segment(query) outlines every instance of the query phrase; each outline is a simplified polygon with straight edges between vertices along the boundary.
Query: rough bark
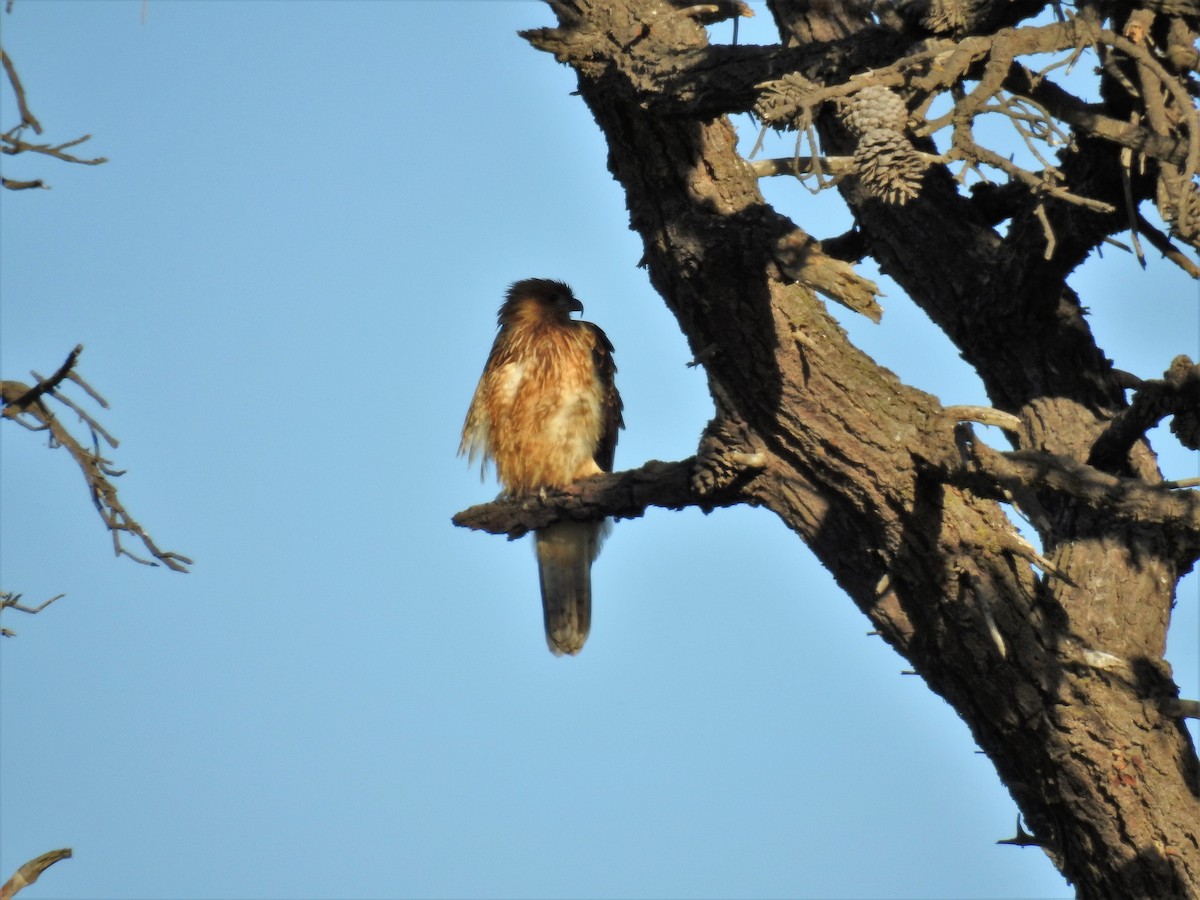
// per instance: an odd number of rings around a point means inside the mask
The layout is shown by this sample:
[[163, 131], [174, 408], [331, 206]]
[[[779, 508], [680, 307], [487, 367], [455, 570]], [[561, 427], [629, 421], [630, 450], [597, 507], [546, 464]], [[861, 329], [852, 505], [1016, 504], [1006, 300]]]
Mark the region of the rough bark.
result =
[[[791, 71], [837, 86], [865, 64], [884, 69], [923, 36], [911, 20], [868, 16], [867, 4], [774, 0], [770, 5], [785, 40], [781, 48], [710, 49], [696, 10], [656, 0], [579, 0], [553, 4], [560, 26], [525, 33], [527, 40], [575, 68], [581, 94], [609, 143], [609, 169], [625, 191], [632, 226], [642, 237], [648, 273], [706, 371], [717, 410], [693, 459], [582, 482], [565, 494], [475, 508], [455, 517], [459, 524], [515, 535], [559, 516], [637, 515], [647, 506], [757, 504], [773, 511], [813, 550], [880, 633], [962, 717], [1010, 790], [1032, 836], [1084, 897], [1200, 897], [1200, 765], [1175, 703], [1178, 693], [1163, 655], [1175, 587], [1200, 553], [1200, 505], [1195, 494], [1165, 486], [1142, 434], [1149, 419], [1190, 415], [1179, 397], [1194, 395], [1195, 375], [1175, 366], [1175, 393], [1160, 389], [1139, 416], [1129, 413], [1124, 381], [1097, 346], [1066, 277], [1105, 236], [1127, 227], [1126, 203], [1156, 196], [1155, 177], [1124, 177], [1118, 137], [1095, 136], [1095, 121], [1119, 122], [1117, 107], [1073, 113], [1080, 141], [1059, 165], [1066, 185], [1094, 208], [1028, 189], [1007, 194], [1005, 234], [997, 232], [995, 209], [963, 192], [943, 165], [930, 167], [914, 200], [885, 203], [850, 176], [839, 186], [856, 219], [858, 244], [900, 283], [978, 371], [995, 407], [1014, 416], [1013, 453], [988, 449], [934, 397], [906, 385], [852, 345], [812, 289], [837, 294], [839, 283], [863, 312], [865, 284], [762, 198], [754, 169], [736, 152], [736, 133], [721, 113], [743, 108], [764, 81]], [[977, 2], [954, 39], [985, 33], [987, 53], [1001, 45], [998, 34], [1044, 4]], [[827, 155], [851, 154], [855, 139], [828, 102], [811, 119]], [[1140, 121], [1175, 167], [1194, 132], [1159, 127]], [[997, 501], [1014, 501], [1038, 527], [1044, 548], [1038, 552], [1018, 535]], [[981, 56], [964, 73], [1022, 83], [1009, 55], [989, 71]], [[1099, 34], [1099, 17], [1066, 24]], [[801, 265], [787, 248], [805, 247]]]

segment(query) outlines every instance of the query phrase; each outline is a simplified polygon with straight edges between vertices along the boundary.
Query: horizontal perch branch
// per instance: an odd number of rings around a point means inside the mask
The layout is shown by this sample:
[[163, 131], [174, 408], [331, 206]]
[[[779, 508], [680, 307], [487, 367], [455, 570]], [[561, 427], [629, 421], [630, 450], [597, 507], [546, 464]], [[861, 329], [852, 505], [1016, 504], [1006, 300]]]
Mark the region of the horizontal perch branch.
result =
[[453, 525], [496, 534], [507, 534], [510, 540], [519, 538], [532, 530], [563, 519], [594, 520], [610, 516], [620, 519], [640, 517], [651, 506], [673, 509], [698, 506], [707, 511], [717, 507], [736, 505], [746, 499], [734, 488], [701, 494], [693, 488], [693, 475], [697, 460], [693, 457], [677, 462], [650, 461], [638, 468], [582, 480], [561, 491], [548, 491], [543, 494], [509, 498], [502, 497], [492, 502], [473, 506], [452, 516]]

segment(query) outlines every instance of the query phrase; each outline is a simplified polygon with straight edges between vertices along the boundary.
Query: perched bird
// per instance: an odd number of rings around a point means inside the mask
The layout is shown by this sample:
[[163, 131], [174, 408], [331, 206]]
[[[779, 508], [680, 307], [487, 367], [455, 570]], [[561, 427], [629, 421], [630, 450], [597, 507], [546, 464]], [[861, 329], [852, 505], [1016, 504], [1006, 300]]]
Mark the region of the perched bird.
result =
[[[506, 495], [515, 496], [552, 488], [564, 488], [576, 480], [612, 470], [618, 428], [623, 428], [622, 403], [614, 383], [613, 347], [600, 327], [570, 316], [584, 309], [565, 282], [536, 278], [513, 283], [498, 313], [499, 330], [465, 419], [459, 454], [467, 453], [470, 463], [480, 454], [485, 467], [490, 458]], [[578, 653], [589, 634], [591, 608], [591, 565], [599, 551], [606, 522], [560, 522], [534, 531], [547, 642], [554, 655]]]

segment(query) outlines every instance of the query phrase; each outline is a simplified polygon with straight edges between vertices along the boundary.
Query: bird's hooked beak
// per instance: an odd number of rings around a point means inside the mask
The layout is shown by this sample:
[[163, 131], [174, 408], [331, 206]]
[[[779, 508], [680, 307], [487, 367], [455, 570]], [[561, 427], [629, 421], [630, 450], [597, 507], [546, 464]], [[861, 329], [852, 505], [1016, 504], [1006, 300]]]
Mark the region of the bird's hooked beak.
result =
[[568, 303], [568, 308], [569, 312], [577, 312], [581, 314], [584, 312], [584, 306], [578, 299], [571, 297]]

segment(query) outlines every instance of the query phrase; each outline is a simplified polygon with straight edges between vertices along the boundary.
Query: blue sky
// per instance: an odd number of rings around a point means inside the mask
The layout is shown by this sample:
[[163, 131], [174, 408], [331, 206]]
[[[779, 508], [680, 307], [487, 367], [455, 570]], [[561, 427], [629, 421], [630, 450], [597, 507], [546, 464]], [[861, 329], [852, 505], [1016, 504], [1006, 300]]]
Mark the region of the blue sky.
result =
[[[164, 547], [196, 558], [187, 576], [118, 560], [68, 457], [11, 424], [0, 429], [0, 576], [30, 601], [67, 593], [39, 617], [5, 614], [17, 636], [0, 644], [0, 872], [61, 845], [76, 851], [21, 897], [97, 898], [488, 897], [1067, 897], [1070, 891], [1038, 850], [995, 846], [1014, 832], [1015, 807], [954, 711], [911, 676], [796, 538], [765, 510], [659, 511], [616, 527], [594, 571], [595, 623], [584, 654], [564, 661], [545, 651], [531, 547], [451, 527], [451, 513], [495, 495], [455, 454], [462, 419], [494, 333], [494, 312], [508, 283], [532, 275], [567, 279], [615, 344], [627, 426], [617, 452], [619, 468], [692, 454], [712, 404], [670, 315], [648, 285], [601, 139], [566, 70], [514, 34], [553, 19], [538, 2], [164, 2], [94, 2], [18, 0], [0, 26], [49, 139], [96, 135], [84, 148], [112, 160], [97, 168], [6, 157], [8, 177], [44, 177], [54, 188], [0, 196], [0, 368], [8, 379], [52, 371], [77, 342], [86, 345], [79, 369], [113, 404], [100, 418], [118, 438], [121, 498]], [[1114, 247], [1074, 276], [1102, 345], [1122, 369], [1155, 378], [1178, 352], [1197, 354], [1197, 286], [1152, 253], [1147, 274]], [[986, 402], [976, 378], [895, 286], [886, 284], [881, 326], [835, 310], [857, 343], [905, 379], [953, 404]], [[838, 234], [849, 223], [838, 201], [776, 178], [767, 195], [815, 236]], [[1186, 695], [1199, 696], [1196, 581], [1182, 591], [1168, 655]], [[1197, 475], [1195, 458], [1158, 439], [1168, 477]], [[757, 3], [742, 42], [771, 42], [768, 11]], [[6, 92], [0, 124], [16, 121]], [[757, 134], [738, 120], [747, 149]]]

